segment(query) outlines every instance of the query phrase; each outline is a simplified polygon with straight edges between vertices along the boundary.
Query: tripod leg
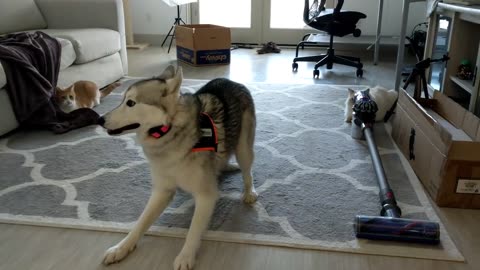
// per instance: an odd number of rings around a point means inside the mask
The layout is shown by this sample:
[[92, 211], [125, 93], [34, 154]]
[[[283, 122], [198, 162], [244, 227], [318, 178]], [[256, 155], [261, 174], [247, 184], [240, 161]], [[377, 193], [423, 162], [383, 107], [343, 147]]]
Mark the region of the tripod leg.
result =
[[425, 73], [422, 73], [421, 76], [421, 82], [423, 87], [424, 93], [426, 99], [429, 99], [428, 89]]
[[163, 41], [161, 45], [163, 48], [163, 46], [170, 35], [170, 34], [172, 31], [173, 29], [174, 31], [175, 23], [170, 29], [168, 33]]
[[175, 30], [173, 30], [172, 36], [170, 41], [169, 48], [167, 53], [169, 53], [172, 45], [173, 40], [175, 36]]
[[404, 91], [405, 90], [407, 89], [409, 84], [411, 83], [409, 82], [412, 82], [415, 76], [415, 69], [413, 69], [409, 76], [407, 78], [403, 87]]
[[422, 86], [420, 74], [419, 76], [418, 74], [415, 80], [414, 93], [414, 98], [415, 100], [419, 100], [421, 97], [421, 90]]

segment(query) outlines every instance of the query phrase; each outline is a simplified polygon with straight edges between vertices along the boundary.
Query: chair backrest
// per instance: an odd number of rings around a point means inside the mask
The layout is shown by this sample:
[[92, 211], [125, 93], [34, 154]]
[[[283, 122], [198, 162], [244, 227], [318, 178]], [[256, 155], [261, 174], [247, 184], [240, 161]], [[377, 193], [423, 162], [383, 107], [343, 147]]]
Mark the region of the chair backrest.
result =
[[337, 5], [334, 9], [334, 14], [336, 14], [340, 13], [341, 10], [343, 6], [344, 0], [337, 0]]
[[327, 0], [321, 0], [320, 5], [318, 0], [314, 0], [312, 5], [309, 9], [309, 1], [305, 0], [304, 14], [304, 20], [307, 25], [315, 29], [326, 32], [333, 36], [339, 36], [341, 37], [350, 34], [354, 34], [355, 37], [360, 36], [361, 32], [356, 26], [359, 20], [366, 18], [366, 15], [360, 12], [354, 11], [349, 11], [341, 10], [344, 2], [344, 0], [338, 0], [335, 9], [328, 9], [323, 12], [323, 7], [326, 1]]
[[305, 0], [304, 6], [303, 19], [303, 20], [307, 25], [313, 20], [321, 13], [321, 9], [318, 4], [318, 0], [314, 0], [314, 1], [310, 7], [309, 0]]
[[[309, 0], [305, 0], [303, 18], [303, 20], [307, 25], [317, 18], [324, 9], [325, 1], [326, 0], [323, 0], [319, 5], [318, 0], [314, 0], [311, 6], [310, 7]], [[337, 0], [337, 4], [333, 12], [333, 18], [335, 18], [340, 12], [343, 6], [344, 0]]]

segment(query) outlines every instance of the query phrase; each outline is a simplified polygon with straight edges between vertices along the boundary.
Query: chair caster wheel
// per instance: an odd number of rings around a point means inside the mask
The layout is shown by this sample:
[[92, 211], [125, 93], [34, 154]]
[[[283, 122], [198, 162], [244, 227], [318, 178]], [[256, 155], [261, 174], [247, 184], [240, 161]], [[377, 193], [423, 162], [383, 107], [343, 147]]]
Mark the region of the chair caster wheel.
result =
[[292, 71], [295, 72], [298, 70], [298, 63], [292, 63]]
[[359, 29], [355, 29], [353, 32], [353, 36], [356, 37], [360, 37], [361, 33], [361, 30]]
[[363, 76], [363, 70], [361, 69], [357, 69], [356, 74], [357, 77], [362, 78]]
[[327, 63], [326, 68], [328, 69], [332, 69], [333, 67], [333, 63]]
[[319, 76], [319, 70], [314, 70], [313, 72], [313, 76], [314, 78], [318, 78]]

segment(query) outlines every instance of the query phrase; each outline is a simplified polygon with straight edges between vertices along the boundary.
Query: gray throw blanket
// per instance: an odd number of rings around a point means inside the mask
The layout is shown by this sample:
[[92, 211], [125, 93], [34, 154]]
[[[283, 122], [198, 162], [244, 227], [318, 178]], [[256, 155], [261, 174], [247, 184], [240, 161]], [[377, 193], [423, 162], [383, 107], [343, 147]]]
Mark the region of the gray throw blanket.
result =
[[3, 66], [7, 80], [6, 89], [11, 101], [15, 116], [21, 127], [26, 129], [41, 128], [46, 128], [56, 133], [63, 133], [73, 129], [97, 123], [99, 115], [93, 110], [86, 108], [79, 109], [69, 113], [63, 113], [55, 102], [54, 95], [59, 73], [61, 54], [61, 45], [56, 39], [42, 32], [38, 31], [34, 33], [15, 33], [0, 37], [0, 61]]

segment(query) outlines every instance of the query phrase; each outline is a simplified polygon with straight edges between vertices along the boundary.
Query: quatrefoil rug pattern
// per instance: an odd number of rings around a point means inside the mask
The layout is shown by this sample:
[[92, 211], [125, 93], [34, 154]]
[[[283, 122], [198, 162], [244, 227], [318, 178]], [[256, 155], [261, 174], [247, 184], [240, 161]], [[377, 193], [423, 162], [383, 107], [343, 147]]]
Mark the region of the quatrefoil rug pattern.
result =
[[[348, 86], [246, 83], [255, 98], [258, 122], [255, 148], [254, 179], [259, 195], [258, 202], [252, 206], [244, 205], [241, 200], [242, 184], [240, 172], [224, 175], [220, 181], [221, 195], [205, 239], [312, 249], [461, 261], [462, 257], [442, 225], [441, 245], [436, 247], [388, 242], [379, 242], [356, 239], [353, 230], [353, 220], [356, 214], [377, 215], [379, 211], [376, 180], [366, 143], [352, 139], [350, 135], [351, 126], [343, 121], [343, 108]], [[150, 174], [147, 163], [133, 135], [110, 137], [100, 127], [90, 126], [61, 135], [54, 135], [48, 132], [18, 132], [0, 141], [0, 222], [127, 232], [141, 213], [150, 193]], [[389, 127], [379, 123], [375, 128], [375, 134], [387, 175], [396, 194], [405, 217], [438, 220], [421, 186], [389, 135]], [[189, 227], [194, 207], [191, 195], [178, 191], [174, 200], [150, 230], [149, 234], [183, 237]], [[136, 79], [130, 79], [94, 109], [102, 114], [117, 106], [122, 101], [122, 93]], [[182, 91], [193, 92], [207, 82], [199, 80], [184, 80]]]

